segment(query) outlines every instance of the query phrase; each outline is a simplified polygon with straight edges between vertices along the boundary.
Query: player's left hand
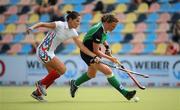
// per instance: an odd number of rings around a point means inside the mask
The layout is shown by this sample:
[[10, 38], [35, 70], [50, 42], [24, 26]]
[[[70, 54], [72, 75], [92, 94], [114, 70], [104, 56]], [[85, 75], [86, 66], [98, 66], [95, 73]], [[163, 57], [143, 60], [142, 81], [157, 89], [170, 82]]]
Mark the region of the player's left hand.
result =
[[110, 49], [106, 49], [105, 52], [106, 55], [111, 56], [112, 56], [112, 50]]

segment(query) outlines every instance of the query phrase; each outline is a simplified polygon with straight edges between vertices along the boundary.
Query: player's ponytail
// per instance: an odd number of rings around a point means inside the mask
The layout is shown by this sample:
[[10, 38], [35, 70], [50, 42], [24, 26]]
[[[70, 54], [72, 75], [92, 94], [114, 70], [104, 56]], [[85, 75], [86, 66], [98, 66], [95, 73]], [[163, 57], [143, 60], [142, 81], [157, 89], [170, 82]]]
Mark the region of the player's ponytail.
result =
[[70, 18], [73, 19], [75, 19], [79, 16], [81, 15], [77, 12], [75, 11], [68, 11], [66, 12], [67, 14], [66, 19], [68, 22]]

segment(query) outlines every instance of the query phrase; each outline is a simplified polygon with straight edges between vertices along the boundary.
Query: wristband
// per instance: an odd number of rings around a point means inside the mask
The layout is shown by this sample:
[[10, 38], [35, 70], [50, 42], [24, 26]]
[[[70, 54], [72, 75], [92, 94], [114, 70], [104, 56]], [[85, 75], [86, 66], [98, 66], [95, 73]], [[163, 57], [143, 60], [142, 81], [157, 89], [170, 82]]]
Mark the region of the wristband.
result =
[[109, 45], [105, 45], [106, 50], [109, 49]]

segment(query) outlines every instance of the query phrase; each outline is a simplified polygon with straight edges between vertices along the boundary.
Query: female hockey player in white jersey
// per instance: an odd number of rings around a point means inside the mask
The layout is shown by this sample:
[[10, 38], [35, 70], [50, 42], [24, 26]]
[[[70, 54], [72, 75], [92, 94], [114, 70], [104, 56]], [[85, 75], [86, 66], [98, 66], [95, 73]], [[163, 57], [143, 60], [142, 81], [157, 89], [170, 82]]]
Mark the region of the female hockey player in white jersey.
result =
[[60, 59], [56, 56], [55, 56], [54, 52], [58, 45], [59, 45], [64, 41], [68, 39], [73, 39], [75, 43], [80, 49], [80, 50], [89, 55], [93, 57], [94, 57], [95, 62], [99, 62], [99, 58], [93, 53], [86, 48], [81, 41], [78, 36], [76, 29], [80, 24], [80, 22], [81, 18], [79, 13], [74, 11], [67, 11], [67, 15], [66, 18], [67, 22], [58, 21], [54, 22], [47, 23], [43, 22], [40, 22], [28, 28], [27, 32], [29, 33], [34, 29], [41, 27], [52, 29], [52, 31], [48, 32], [46, 36], [37, 48], [37, 52], [36, 50], [37, 55], [40, 60], [44, 65], [46, 68], [48, 72], [47, 76], [46, 76], [42, 79], [36, 82], [36, 84], [35, 84], [37, 88], [36, 90], [32, 92], [31, 96], [35, 99], [39, 101], [45, 101], [43, 97], [47, 95], [46, 90], [55, 80], [65, 73], [66, 69], [66, 68], [63, 62], [59, 60]]

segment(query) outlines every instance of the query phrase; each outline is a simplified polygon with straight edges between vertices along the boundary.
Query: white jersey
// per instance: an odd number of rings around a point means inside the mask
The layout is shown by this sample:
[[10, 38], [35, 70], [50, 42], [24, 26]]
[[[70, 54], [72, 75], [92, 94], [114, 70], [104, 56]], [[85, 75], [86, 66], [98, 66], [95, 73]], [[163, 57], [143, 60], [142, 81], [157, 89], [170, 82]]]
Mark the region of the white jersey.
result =
[[58, 45], [64, 41], [71, 38], [76, 37], [78, 37], [78, 33], [77, 33], [76, 29], [69, 29], [68, 24], [67, 22], [58, 21], [54, 23], [56, 24], [56, 26], [55, 30], [52, 31], [47, 33], [46, 37], [43, 40], [38, 47], [37, 52], [38, 57], [44, 62], [44, 63], [49, 61], [55, 56], [54, 52]]

